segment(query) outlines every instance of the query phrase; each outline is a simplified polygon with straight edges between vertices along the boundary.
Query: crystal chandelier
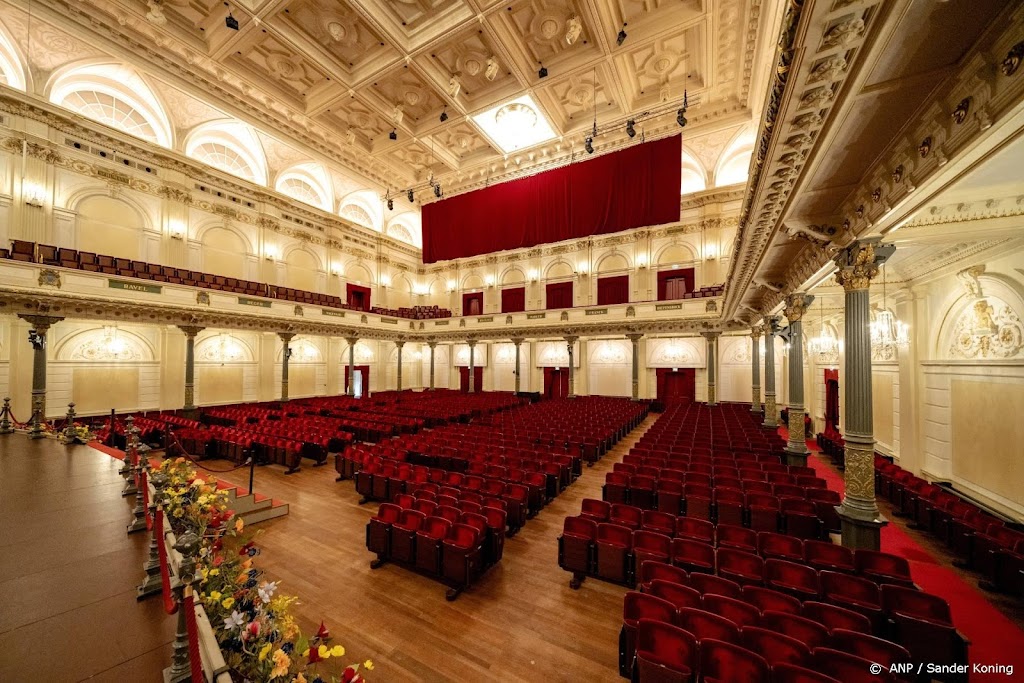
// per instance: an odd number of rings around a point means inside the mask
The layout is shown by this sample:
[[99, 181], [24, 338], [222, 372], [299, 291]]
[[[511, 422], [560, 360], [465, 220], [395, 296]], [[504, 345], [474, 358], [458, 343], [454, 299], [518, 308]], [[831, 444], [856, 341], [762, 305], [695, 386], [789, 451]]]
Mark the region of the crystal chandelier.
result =
[[885, 269], [883, 265], [883, 303], [881, 308], [875, 311], [874, 319], [870, 325], [870, 339], [873, 346], [894, 346], [904, 347], [909, 344], [909, 326], [897, 319], [887, 306], [886, 283]]
[[818, 296], [820, 304], [820, 325], [819, 334], [809, 341], [809, 350], [813, 353], [817, 355], [819, 362], [827, 362], [838, 358], [839, 348], [840, 344], [830, 326], [826, 327], [823, 310], [823, 298]]

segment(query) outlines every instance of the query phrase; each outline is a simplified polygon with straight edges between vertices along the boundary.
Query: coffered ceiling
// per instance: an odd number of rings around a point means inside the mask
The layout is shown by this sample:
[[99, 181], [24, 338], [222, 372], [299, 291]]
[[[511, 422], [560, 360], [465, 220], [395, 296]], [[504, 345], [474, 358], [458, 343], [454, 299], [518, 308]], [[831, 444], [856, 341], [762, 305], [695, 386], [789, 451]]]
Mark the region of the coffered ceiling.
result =
[[[637, 124], [645, 136], [656, 137], [678, 130], [674, 115], [686, 88], [691, 104], [687, 134], [695, 137], [750, 124], [759, 118], [784, 4], [773, 0], [301, 0], [53, 0], [30, 7], [35, 18], [98, 52], [123, 58], [147, 76], [164, 81], [295, 146], [328, 157], [377, 187], [398, 190], [424, 182], [432, 174], [445, 184], [445, 195], [558, 163], [582, 152], [583, 139], [597, 118], [602, 133], [594, 144], [599, 151], [626, 145], [625, 121], [659, 108], [660, 115]], [[556, 134], [552, 140], [507, 156], [472, 118], [522, 94], [531, 96]], [[28, 0], [7, 0], [12, 7], [29, 10]], [[236, 31], [224, 24], [229, 14], [239, 23]], [[621, 29], [627, 34], [620, 46], [616, 39]]]

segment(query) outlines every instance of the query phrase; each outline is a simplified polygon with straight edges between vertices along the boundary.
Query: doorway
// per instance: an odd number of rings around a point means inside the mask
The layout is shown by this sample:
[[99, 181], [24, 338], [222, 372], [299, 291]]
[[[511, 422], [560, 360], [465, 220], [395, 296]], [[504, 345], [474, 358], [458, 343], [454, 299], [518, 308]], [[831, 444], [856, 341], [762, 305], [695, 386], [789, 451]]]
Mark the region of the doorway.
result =
[[825, 407], [824, 416], [825, 422], [824, 433], [831, 438], [839, 437], [839, 381], [837, 368], [833, 370], [825, 369], [824, 374], [825, 396]]
[[569, 392], [568, 380], [569, 372], [568, 368], [554, 368], [546, 367], [544, 370], [544, 396], [547, 398], [560, 398], [568, 396]]
[[[460, 367], [460, 391], [467, 394], [469, 390], [469, 367]], [[474, 392], [483, 392], [483, 367], [474, 367]]]
[[[353, 387], [355, 397], [360, 398], [369, 391], [369, 365], [354, 365]], [[345, 365], [344, 373], [345, 389], [349, 388], [349, 366]]]
[[657, 401], [664, 403], [694, 402], [695, 398], [695, 368], [660, 368], [656, 370], [657, 382]]

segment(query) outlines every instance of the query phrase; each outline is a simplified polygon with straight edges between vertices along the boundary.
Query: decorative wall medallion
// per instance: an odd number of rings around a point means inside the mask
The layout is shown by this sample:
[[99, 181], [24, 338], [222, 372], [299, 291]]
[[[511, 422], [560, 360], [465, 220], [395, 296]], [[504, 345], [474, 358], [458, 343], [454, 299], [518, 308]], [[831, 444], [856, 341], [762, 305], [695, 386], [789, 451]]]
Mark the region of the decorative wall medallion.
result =
[[904, 172], [904, 166], [901, 164], [894, 169], [892, 173], [892, 178], [894, 183], [900, 183], [902, 180]]
[[211, 304], [210, 296], [208, 292], [203, 291], [199, 291], [196, 296], [196, 300], [197, 304], [207, 305]]
[[296, 305], [295, 304], [293, 311], [294, 315], [297, 316], [304, 316], [304, 312], [302, 306]]
[[858, 217], [862, 217], [864, 214], [865, 208], [863, 204], [860, 204], [855, 211], [855, 212]]
[[812, 69], [808, 82], [815, 82], [827, 80], [833, 81], [841, 77], [846, 71], [848, 65], [846, 61], [842, 56], [837, 54], [826, 58], [815, 65]]
[[1018, 315], [1007, 303], [995, 297], [988, 297], [977, 300], [960, 315], [955, 328], [949, 351], [954, 358], [1010, 358], [1019, 356], [1024, 348], [1024, 328]]
[[569, 315], [567, 311], [562, 311], [560, 315], [560, 321], [568, 321], [569, 319]]
[[865, 28], [865, 24], [862, 18], [851, 18], [843, 21], [829, 29], [824, 36], [823, 47], [829, 48], [849, 45], [863, 35]]
[[717, 312], [718, 309], [716, 300], [709, 300], [706, 304], [705, 308], [707, 312]]
[[505, 324], [508, 325], [512, 325], [513, 323], [513, 318], [511, 315], [507, 315], [509, 316], [506, 316]]
[[872, 200], [877, 203], [881, 197], [881, 187], [878, 187], [872, 192], [871, 196]]
[[367, 323], [367, 317], [364, 313], [362, 316], [361, 314], [361, 318], [360, 322], [363, 323]]
[[848, 231], [850, 229], [851, 223], [849, 219], [845, 219], [843, 223], [843, 229], [844, 231]]
[[625, 314], [627, 318], [635, 317], [636, 314], [635, 309], [633, 306], [628, 306], [626, 310]]
[[1012, 76], [1018, 69], [1024, 54], [1024, 40], [1013, 46], [1001, 63], [1000, 71], [1006, 76]]
[[466, 327], [466, 323], [465, 319], [460, 319], [459, 323], [459, 327], [462, 328]]
[[43, 286], [54, 287], [59, 289], [62, 285], [59, 271], [51, 269], [41, 269], [38, 278], [38, 285]]
[[966, 97], [960, 102], [954, 110], [951, 115], [952, 120], [958, 125], [962, 124], [966, 119], [970, 109], [971, 99], [970, 97]]
[[922, 158], [927, 158], [931, 150], [932, 142], [931, 136], [928, 136], [921, 141], [918, 148], [919, 153]]

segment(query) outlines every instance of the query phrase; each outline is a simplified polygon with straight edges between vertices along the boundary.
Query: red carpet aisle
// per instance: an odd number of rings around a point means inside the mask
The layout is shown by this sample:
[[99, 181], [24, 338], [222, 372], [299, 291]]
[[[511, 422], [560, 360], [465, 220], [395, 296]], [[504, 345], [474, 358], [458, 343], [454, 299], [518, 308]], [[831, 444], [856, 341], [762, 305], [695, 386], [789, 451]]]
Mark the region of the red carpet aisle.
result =
[[[951, 570], [938, 564], [934, 556], [909, 536], [894, 520], [882, 529], [881, 550], [906, 557], [910, 561], [912, 574], [916, 582], [924, 591], [941, 596], [950, 604], [956, 626], [971, 642], [969, 653], [971, 663], [1013, 665], [1014, 677], [999, 674], [972, 674], [969, 680], [979, 682], [1017, 679], [1024, 675], [1024, 632], [986, 600], [982, 591], [971, 585]], [[826, 480], [830, 489], [844, 493], [843, 477], [829, 464], [818, 457], [819, 449], [814, 441], [809, 440], [806, 445], [815, 455], [808, 459], [808, 465], [814, 468], [820, 477]], [[788, 432], [784, 426], [778, 429], [783, 438], [788, 438]]]

